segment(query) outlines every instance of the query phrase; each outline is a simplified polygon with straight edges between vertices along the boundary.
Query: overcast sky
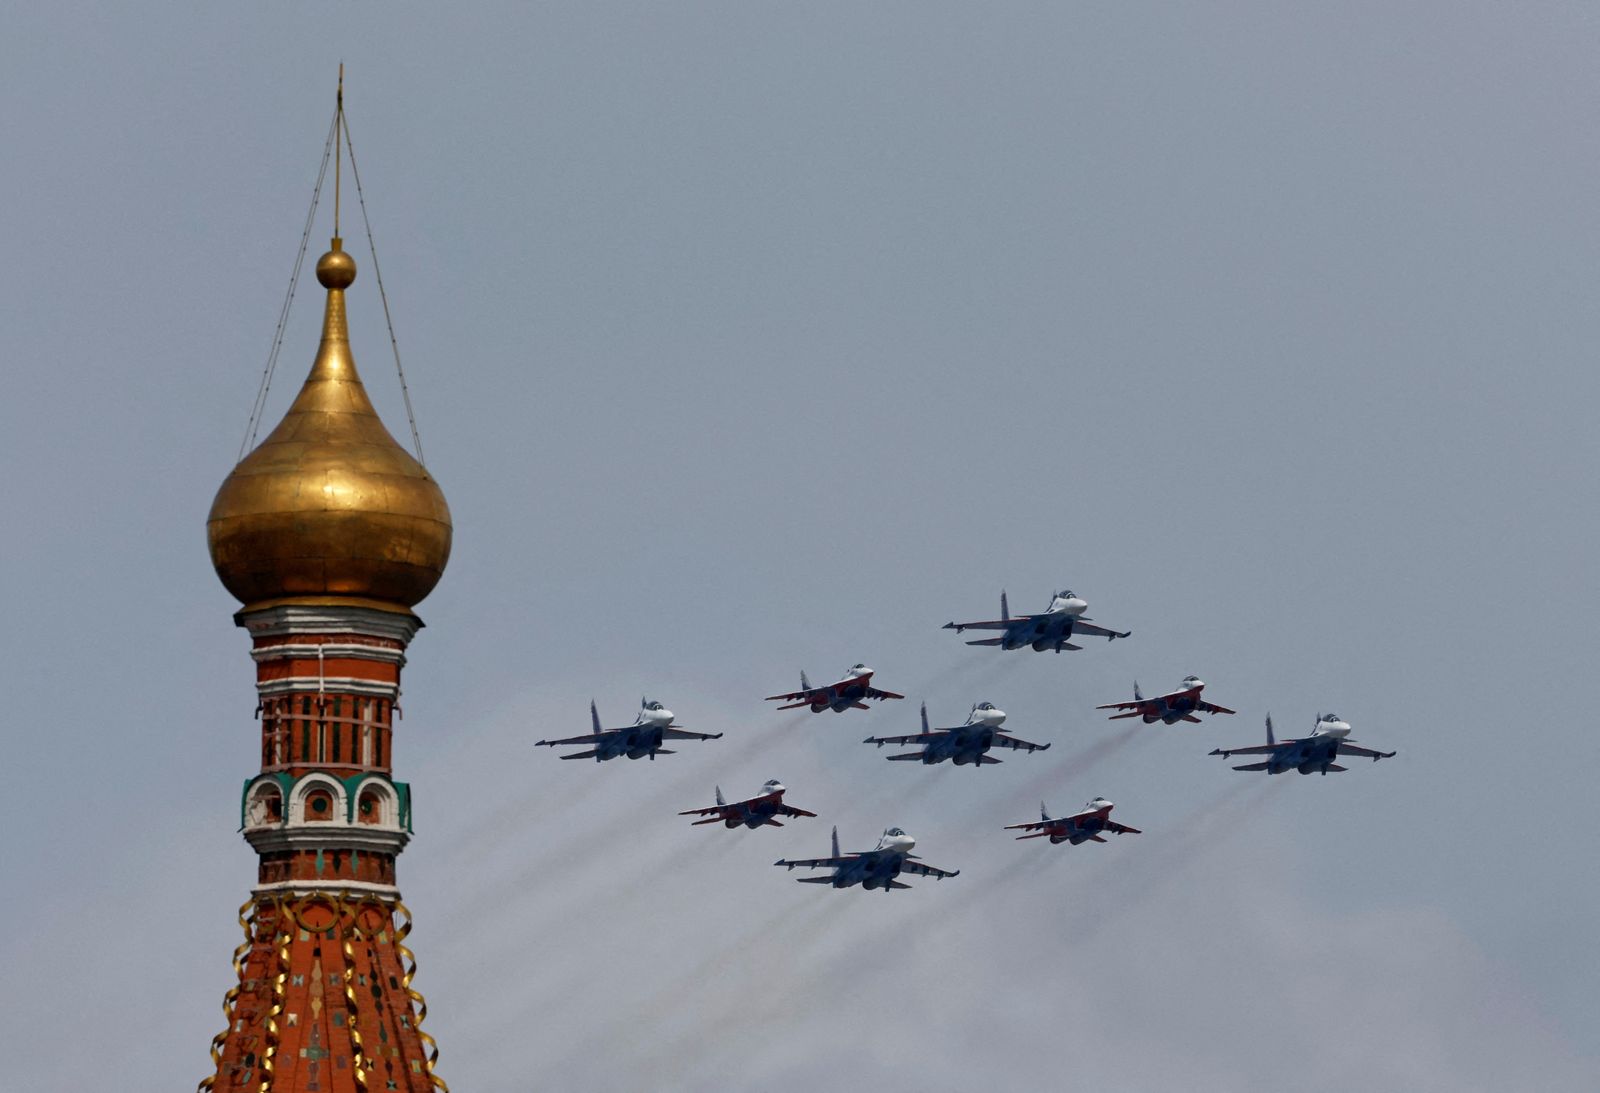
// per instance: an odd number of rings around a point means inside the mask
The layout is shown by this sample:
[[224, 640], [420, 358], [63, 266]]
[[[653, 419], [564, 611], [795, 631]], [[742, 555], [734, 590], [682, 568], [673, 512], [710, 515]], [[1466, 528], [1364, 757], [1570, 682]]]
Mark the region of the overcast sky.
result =
[[[1600, 1086], [1594, 741], [1597, 273], [1597, 13], [1583, 4], [740, 4], [20, 6], [0, 39], [0, 298], [5, 788], [0, 795], [0, 1026], [10, 1089], [185, 1089], [206, 1073], [256, 858], [236, 833], [239, 785], [258, 768], [252, 661], [205, 553], [205, 512], [236, 456], [290, 272], [344, 60], [350, 125], [427, 457], [454, 511], [456, 549], [411, 650], [395, 774], [414, 785], [417, 837], [398, 864], [443, 1076], [458, 1090], [699, 1088], [1584, 1089]], [[888, 763], [862, 737], [915, 731], [919, 700], [945, 725], [985, 698], [1009, 712], [1008, 730], [1055, 747], [979, 770]], [[901, 824], [927, 859], [962, 876], [885, 896], [799, 885], [773, 859], [824, 853], [831, 824], [850, 850]], [[1039, 607], [1064, 586], [1132, 639], [1061, 656], [969, 649], [941, 623]], [[1327, 778], [1236, 774], [1208, 750], [1306, 729], [1330, 708], [1396, 759]], [[563, 763], [532, 740], [584, 731], [591, 697], [609, 725], [629, 722], [642, 691], [722, 739], [649, 763]], [[393, 433], [408, 435], [367, 247], [348, 188], [343, 232], [362, 269], [349, 301], [357, 364]], [[911, 700], [841, 716], [776, 713], [759, 699], [864, 660]], [[1239, 716], [1127, 732], [1091, 708], [1193, 674]], [[1003, 827], [1101, 795], [1142, 835], [1074, 848], [1014, 842]], [[690, 827], [675, 812], [751, 793], [770, 776], [821, 818], [756, 832]], [[322, 295], [308, 277], [296, 302], [266, 418], [281, 417], [313, 358]]]

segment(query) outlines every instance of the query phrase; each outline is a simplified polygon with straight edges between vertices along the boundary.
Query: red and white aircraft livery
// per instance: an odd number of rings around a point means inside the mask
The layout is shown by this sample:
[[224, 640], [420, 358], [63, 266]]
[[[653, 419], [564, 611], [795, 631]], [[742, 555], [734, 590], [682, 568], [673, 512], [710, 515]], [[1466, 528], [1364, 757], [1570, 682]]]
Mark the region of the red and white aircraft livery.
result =
[[1007, 830], [1026, 830], [1033, 833], [1017, 836], [1018, 840], [1048, 836], [1052, 844], [1067, 842], [1077, 845], [1085, 841], [1107, 842], [1100, 833], [1107, 831], [1118, 834], [1137, 834], [1141, 831], [1109, 820], [1109, 814], [1114, 805], [1111, 801], [1098, 797], [1089, 802], [1083, 811], [1066, 817], [1050, 818], [1045, 805], [1041, 802], [1041, 821], [1007, 826]]
[[1147, 725], [1159, 720], [1170, 726], [1180, 720], [1200, 723], [1200, 719], [1193, 715], [1197, 712], [1216, 714], [1232, 714], [1236, 711], [1204, 701], [1199, 697], [1205, 686], [1204, 680], [1192, 675], [1185, 678], [1179, 690], [1151, 698], [1144, 698], [1136, 680], [1134, 686], [1135, 700], [1096, 706], [1101, 710], [1126, 710], [1130, 712], [1112, 715], [1112, 720], [1141, 716]]
[[722, 822], [729, 830], [742, 826], [754, 829], [760, 826], [785, 826], [773, 817], [780, 815], [790, 817], [814, 817], [818, 814], [784, 804], [782, 799], [786, 789], [778, 780], [769, 780], [764, 784], [760, 793], [751, 799], [730, 804], [725, 801], [720, 786], [716, 788], [716, 806], [679, 812], [681, 816], [706, 816], [710, 818], [693, 821], [692, 826]]
[[801, 672], [802, 690], [768, 697], [766, 701], [778, 701], [786, 703], [777, 709], [790, 709], [807, 706], [815, 713], [831, 708], [836, 713], [850, 708], [869, 709], [863, 699], [904, 699], [904, 695], [874, 688], [870, 685], [874, 670], [859, 662], [851, 668], [840, 681], [821, 687], [812, 687], [804, 671]]

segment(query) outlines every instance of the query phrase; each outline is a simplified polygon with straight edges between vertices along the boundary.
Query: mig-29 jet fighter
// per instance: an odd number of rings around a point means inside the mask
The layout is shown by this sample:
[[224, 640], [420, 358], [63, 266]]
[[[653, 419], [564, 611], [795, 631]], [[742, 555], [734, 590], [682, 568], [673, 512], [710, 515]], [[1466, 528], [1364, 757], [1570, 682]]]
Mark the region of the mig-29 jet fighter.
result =
[[1089, 840], [1104, 843], [1103, 832], [1139, 834], [1139, 830], [1109, 820], [1109, 815], [1114, 803], [1099, 796], [1089, 802], [1084, 810], [1070, 816], [1051, 818], [1045, 805], [1041, 802], [1041, 821], [1007, 826], [1006, 830], [1026, 830], [1033, 833], [1017, 836], [1019, 840], [1048, 836], [1053, 845], [1066, 841], [1076, 845]]
[[1149, 724], [1159, 720], [1170, 726], [1180, 720], [1199, 723], [1200, 719], [1193, 715], [1197, 712], [1216, 714], [1232, 714], [1236, 711], [1204, 701], [1199, 697], [1205, 686], [1204, 681], [1192, 675], [1185, 678], [1179, 690], [1151, 698], [1144, 698], [1136, 680], [1134, 686], [1135, 700], [1096, 706], [1101, 710], [1126, 710], [1131, 712], [1115, 714], [1109, 719], [1114, 720], [1142, 716], [1144, 723]]
[[645, 698], [641, 702], [641, 708], [634, 725], [610, 730], [602, 729], [595, 704], [591, 701], [592, 734], [556, 740], [538, 740], [535, 746], [552, 746], [594, 744], [594, 750], [562, 755], [562, 760], [592, 758], [599, 762], [623, 756], [633, 759], [647, 757], [653, 761], [658, 754], [674, 754], [671, 750], [662, 747], [663, 741], [719, 739], [723, 734], [707, 734], [687, 731], [672, 724], [674, 715], [659, 702]]
[[1097, 636], [1113, 640], [1130, 636], [1131, 632], [1120, 632], [1093, 624], [1083, 615], [1087, 602], [1068, 590], [1055, 594], [1045, 612], [1035, 615], [1010, 616], [1006, 592], [1001, 594], [1001, 619], [961, 623], [949, 622], [943, 627], [961, 632], [970, 629], [1003, 631], [999, 637], [967, 641], [970, 646], [998, 646], [1007, 651], [1029, 646], [1035, 651], [1053, 650], [1058, 653], [1064, 649], [1077, 650], [1083, 648], [1068, 640], [1075, 636]]
[[791, 869], [798, 867], [833, 869], [833, 875], [800, 878], [799, 883], [830, 884], [839, 890], [859, 883], [866, 890], [881, 888], [885, 891], [912, 887], [895, 879], [903, 872], [941, 879], [958, 875], [960, 871], [945, 871], [923, 863], [910, 852], [916, 841], [897, 826], [885, 830], [874, 850], [841, 854], [836, 826], [832, 831], [831, 856], [826, 858], [789, 860], [781, 859], [773, 864]]
[[1266, 718], [1267, 744], [1228, 749], [1214, 749], [1210, 754], [1226, 758], [1236, 755], [1265, 755], [1264, 761], [1237, 766], [1232, 769], [1243, 771], [1265, 771], [1274, 774], [1296, 769], [1302, 774], [1340, 772], [1348, 769], [1337, 764], [1334, 759], [1344, 756], [1370, 757], [1374, 761], [1395, 756], [1396, 752], [1382, 752], [1358, 746], [1348, 741], [1351, 726], [1332, 713], [1319, 715], [1313, 733], [1307, 738], [1276, 741], [1270, 714]]
[[996, 764], [1002, 761], [985, 753], [993, 746], [1028, 751], [1046, 750], [1052, 745], [1031, 743], [999, 732], [999, 726], [1006, 720], [1006, 714], [987, 701], [974, 704], [965, 725], [930, 730], [925, 702], [921, 709], [922, 732], [910, 735], [866, 738], [863, 743], [907, 745], [923, 745], [922, 750], [886, 756], [889, 761], [920, 761], [926, 764], [934, 764], [948, 759], [956, 765], [973, 765]]
[[778, 780], [769, 780], [764, 784], [760, 793], [751, 799], [730, 804], [725, 801], [720, 787], [716, 787], [716, 806], [679, 812], [681, 816], [706, 816], [710, 818], [693, 821], [691, 826], [722, 822], [729, 830], [742, 826], [752, 829], [765, 825], [783, 827], [775, 816], [802, 817], [816, 817], [814, 813], [785, 804], [782, 799], [786, 789]]
[[764, 700], [786, 702], [778, 710], [791, 709], [809, 705], [812, 712], [819, 712], [830, 708], [837, 713], [850, 708], [869, 709], [863, 699], [904, 699], [904, 695], [873, 688], [870, 684], [874, 671], [862, 663], [857, 663], [837, 682], [820, 687], [812, 687], [804, 671], [801, 672], [802, 690], [769, 697]]

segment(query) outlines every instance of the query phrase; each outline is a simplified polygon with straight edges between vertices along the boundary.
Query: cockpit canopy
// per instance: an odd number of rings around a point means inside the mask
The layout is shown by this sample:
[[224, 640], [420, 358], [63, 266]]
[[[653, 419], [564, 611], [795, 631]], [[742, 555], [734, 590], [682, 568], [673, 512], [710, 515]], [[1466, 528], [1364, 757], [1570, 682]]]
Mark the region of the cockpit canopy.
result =
[[993, 703], [986, 701], [982, 701], [974, 704], [973, 709], [983, 711], [992, 711], [996, 709]]
[[851, 667], [850, 672], [860, 672], [866, 670], [866, 664], [858, 662]]
[[660, 711], [664, 709], [663, 704], [659, 701], [646, 699], [642, 703], [642, 707], [647, 710], [656, 711]]
[[897, 827], [892, 827], [885, 830], [884, 835], [887, 837], [904, 837], [905, 833], [903, 830]]
[[1327, 713], [1320, 716], [1319, 720], [1323, 722], [1338, 722], [1342, 720], [1339, 716], [1333, 713]]
[[1070, 599], [1075, 598], [1075, 594], [1070, 590], [1064, 590], [1056, 594], [1056, 598], [1061, 599]]

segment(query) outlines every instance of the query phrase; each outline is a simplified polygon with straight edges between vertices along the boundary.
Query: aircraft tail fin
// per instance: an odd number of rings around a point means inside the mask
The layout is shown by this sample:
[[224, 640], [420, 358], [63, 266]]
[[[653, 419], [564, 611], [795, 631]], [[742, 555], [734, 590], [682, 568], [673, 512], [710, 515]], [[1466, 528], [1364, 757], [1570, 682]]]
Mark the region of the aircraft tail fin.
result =
[[1269, 765], [1266, 761], [1257, 763], [1235, 766], [1233, 769], [1240, 771], [1258, 771], [1267, 770]]
[[598, 736], [602, 731], [595, 701], [591, 699], [591, 717], [593, 732]]
[[1045, 802], [1041, 801], [1041, 821], [1047, 821], [1050, 819]]
[[559, 756], [563, 760], [589, 758], [597, 756], [599, 750], [591, 750], [589, 751], [580, 752]]
[[695, 826], [709, 824], [714, 824], [723, 822], [722, 817], [718, 816], [714, 816], [709, 818], [693, 821], [691, 826]]
[[837, 826], [835, 825], [832, 830], [831, 841], [831, 856], [837, 858], [841, 856], [840, 851], [840, 846], [837, 831]]
[[802, 683], [802, 691], [808, 691], [813, 689], [809, 682], [806, 672], [803, 669], [800, 674]]
[[723, 807], [726, 803], [723, 793], [717, 785], [715, 793], [716, 804]]
[[1142, 701], [1144, 697], [1142, 694], [1140, 687], [1136, 679], [1134, 682], [1134, 687], [1135, 701]]
[[921, 721], [922, 733], [926, 734], [930, 732], [929, 724], [925, 700], [921, 705]]
[[1002, 590], [1001, 599], [1001, 621], [1009, 622], [1010, 618], [1007, 595], [1004, 589]]
[[1268, 746], [1275, 745], [1276, 741], [1271, 716], [1269, 712], [1266, 717], [1266, 738]]

